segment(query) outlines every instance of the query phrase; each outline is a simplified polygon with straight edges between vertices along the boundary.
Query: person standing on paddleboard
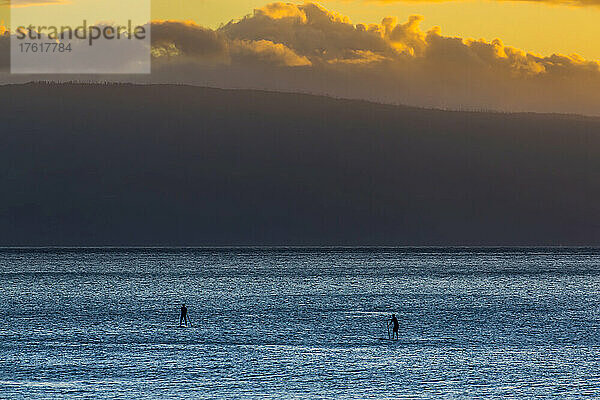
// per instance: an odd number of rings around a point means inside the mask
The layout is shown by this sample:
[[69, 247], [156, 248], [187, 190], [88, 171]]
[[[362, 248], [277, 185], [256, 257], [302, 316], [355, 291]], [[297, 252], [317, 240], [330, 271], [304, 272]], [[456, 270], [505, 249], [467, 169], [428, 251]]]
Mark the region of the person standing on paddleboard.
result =
[[183, 304], [181, 308], [180, 316], [180, 320], [179, 324], [180, 328], [184, 322], [186, 327], [187, 327], [187, 309], [185, 304]]
[[388, 326], [391, 324], [393, 324], [392, 339], [394, 339], [394, 335], [395, 335], [395, 339], [398, 340], [399, 324], [398, 320], [395, 315], [396, 314], [392, 314], [392, 316], [389, 322]]

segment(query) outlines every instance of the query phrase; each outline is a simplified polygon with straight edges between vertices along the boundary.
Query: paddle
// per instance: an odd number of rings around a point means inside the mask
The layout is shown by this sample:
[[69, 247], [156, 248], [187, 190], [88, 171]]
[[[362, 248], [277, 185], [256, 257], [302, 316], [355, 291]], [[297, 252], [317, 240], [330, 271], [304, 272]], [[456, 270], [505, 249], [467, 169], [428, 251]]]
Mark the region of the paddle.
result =
[[389, 321], [386, 320], [386, 324], [388, 336], [388, 339], [390, 339], [390, 328], [389, 330], [390, 326]]

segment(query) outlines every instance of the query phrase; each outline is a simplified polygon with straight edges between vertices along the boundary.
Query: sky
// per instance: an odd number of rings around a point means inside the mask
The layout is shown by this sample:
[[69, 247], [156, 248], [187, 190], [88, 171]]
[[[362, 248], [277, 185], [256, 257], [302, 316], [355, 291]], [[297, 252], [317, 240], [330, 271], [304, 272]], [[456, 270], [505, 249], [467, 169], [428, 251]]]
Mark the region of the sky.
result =
[[[413, 14], [423, 15], [424, 19], [422, 27], [426, 29], [436, 26], [440, 26], [444, 34], [448, 35], [491, 40], [499, 37], [505, 43], [525, 50], [542, 54], [562, 53], [567, 54], [576, 53], [588, 59], [600, 59], [600, 2], [595, 6], [572, 6], [540, 1], [446, 1], [342, 0], [318, 2], [326, 8], [347, 16], [355, 23], [380, 23], [384, 17], [394, 16], [401, 20]], [[216, 28], [221, 24], [251, 13], [253, 9], [263, 7], [266, 2], [259, 0], [198, 0], [194, 1], [174, 0], [154, 0], [153, 5], [153, 17], [160, 19], [191, 19], [202, 25]]]
[[[413, 14], [423, 15], [422, 28], [428, 29], [434, 26], [440, 26], [444, 34], [469, 38], [492, 40], [499, 37], [504, 43], [524, 50], [540, 54], [560, 53], [565, 54], [576, 53], [587, 59], [600, 59], [600, 0], [578, 0], [587, 5], [568, 0], [497, 1], [475, 0], [471, 1], [369, 0], [339, 0], [318, 2], [324, 7], [349, 17], [353, 23], [379, 23], [384, 17], [394, 16], [402, 20]], [[152, 0], [152, 18], [159, 19], [193, 20], [200, 25], [212, 28], [252, 13], [254, 9], [264, 6], [267, 1], [261, 0]], [[40, 15], [47, 18], [50, 13], [68, 19], [70, 9], [85, 8], [99, 14], [111, 1], [93, 0], [40, 0], [37, 4], [44, 5], [39, 10]], [[37, 0], [14, 0], [13, 4], [34, 4]], [[127, 7], [128, 1], [119, 1], [119, 8]]]
[[[179, 83], [215, 87], [261, 89], [298, 92], [447, 109], [550, 112], [600, 115], [600, 0], [456, 1], [338, 0], [334, 1], [273, 3], [254, 0], [153, 0], [152, 5], [152, 73], [150, 77], [134, 76], [87, 77], [91, 80], [120, 80], [149, 83]], [[65, 23], [78, 24], [82, 10], [103, 23], [111, 20], [111, 11], [116, 10], [123, 15], [135, 15], [137, 9], [131, 5], [141, 0], [13, 0], [13, 10], [26, 11], [30, 20], [41, 24], [50, 18]], [[2, 57], [2, 49], [8, 48], [8, 35], [0, 35], [0, 83], [26, 80], [6, 74], [7, 59]]]

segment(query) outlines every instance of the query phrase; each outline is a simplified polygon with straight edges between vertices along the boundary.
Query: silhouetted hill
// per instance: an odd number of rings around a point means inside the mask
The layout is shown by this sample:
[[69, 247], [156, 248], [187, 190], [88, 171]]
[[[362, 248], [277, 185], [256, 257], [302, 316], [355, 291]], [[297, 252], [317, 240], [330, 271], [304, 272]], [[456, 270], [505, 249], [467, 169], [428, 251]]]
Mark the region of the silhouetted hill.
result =
[[32, 84], [0, 87], [2, 126], [0, 153], [0, 245], [567, 245], [600, 244], [600, 119], [556, 115], [455, 112], [411, 108], [302, 95], [175, 86]]

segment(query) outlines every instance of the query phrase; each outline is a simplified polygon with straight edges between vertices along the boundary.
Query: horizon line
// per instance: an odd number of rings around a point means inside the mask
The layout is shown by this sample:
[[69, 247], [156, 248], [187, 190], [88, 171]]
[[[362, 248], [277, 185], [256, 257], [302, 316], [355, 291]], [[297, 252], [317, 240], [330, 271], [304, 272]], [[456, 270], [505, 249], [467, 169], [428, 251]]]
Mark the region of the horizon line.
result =
[[246, 249], [346, 249], [350, 250], [355, 249], [464, 249], [589, 249], [600, 250], [600, 245], [472, 245], [426, 245], [412, 246], [408, 245], [404, 246], [376, 245], [270, 245], [235, 245], [213, 246], [117, 246], [114, 245], [110, 246], [0, 246], [0, 251], [9, 250], [182, 250], [200, 250], [223, 249], [225, 250]]

